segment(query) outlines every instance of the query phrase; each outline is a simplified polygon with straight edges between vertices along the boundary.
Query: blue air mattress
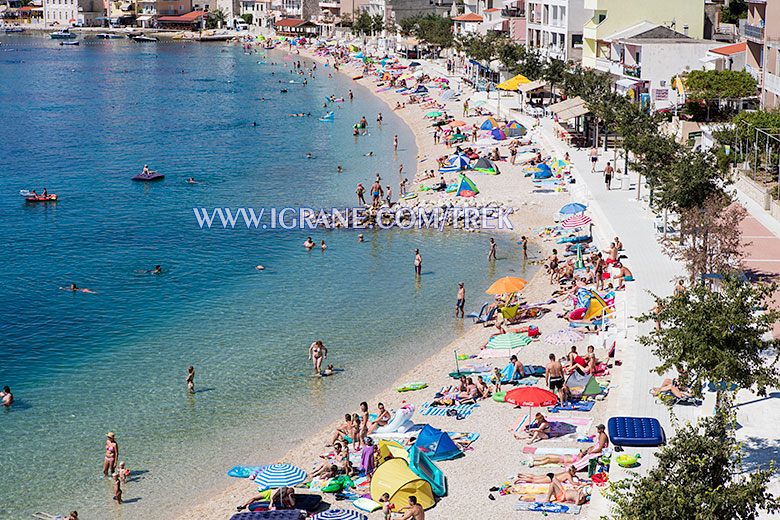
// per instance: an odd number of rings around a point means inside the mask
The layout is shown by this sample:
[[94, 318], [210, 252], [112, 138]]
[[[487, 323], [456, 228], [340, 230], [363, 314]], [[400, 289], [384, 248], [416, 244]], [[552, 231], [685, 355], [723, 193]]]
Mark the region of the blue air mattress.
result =
[[[301, 510], [305, 510], [310, 513], [317, 510], [322, 500], [321, 496], [313, 494], [301, 494], [295, 493], [295, 509]], [[265, 501], [251, 503], [248, 507], [249, 511], [264, 511], [269, 509], [272, 503]]]
[[608, 420], [608, 434], [612, 443], [617, 446], [644, 447], [653, 447], [665, 444], [665, 434], [658, 420], [654, 418], [638, 417], [613, 417]]
[[279, 510], [275, 511], [265, 511], [243, 512], [235, 514], [229, 520], [300, 520], [304, 517], [301, 512], [297, 510]]

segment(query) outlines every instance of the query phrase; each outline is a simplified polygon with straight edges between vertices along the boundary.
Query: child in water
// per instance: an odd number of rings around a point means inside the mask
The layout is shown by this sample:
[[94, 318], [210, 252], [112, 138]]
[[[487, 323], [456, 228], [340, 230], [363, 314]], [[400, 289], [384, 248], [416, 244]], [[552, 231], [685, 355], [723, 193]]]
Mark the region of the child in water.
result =
[[130, 474], [129, 470], [125, 467], [125, 463], [126, 462], [123, 461], [119, 462], [118, 472], [122, 483], [125, 483], [127, 478]]
[[328, 364], [326, 370], [325, 368], [324, 374], [325, 376], [329, 376], [333, 375], [334, 369], [332, 364]]
[[122, 504], [122, 492], [120, 482], [120, 478], [119, 473], [115, 472], [111, 475], [115, 482], [115, 491], [114, 500], [116, 500], [118, 504]]

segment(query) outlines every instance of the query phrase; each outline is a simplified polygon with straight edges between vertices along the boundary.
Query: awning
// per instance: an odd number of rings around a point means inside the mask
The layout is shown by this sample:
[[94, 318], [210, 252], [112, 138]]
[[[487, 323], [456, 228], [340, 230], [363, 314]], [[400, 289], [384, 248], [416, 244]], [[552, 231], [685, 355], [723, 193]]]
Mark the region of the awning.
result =
[[532, 92], [538, 90], [547, 86], [547, 83], [541, 80], [537, 80], [529, 83], [521, 84], [518, 87], [518, 91], [525, 93]]
[[399, 45], [410, 46], [416, 46], [420, 45], [420, 41], [416, 38], [409, 38], [411, 39], [404, 40], [399, 42]]
[[148, 21], [154, 18], [154, 16], [152, 15], [144, 15], [137, 17], [137, 19], [136, 20], [141, 22]]
[[621, 79], [616, 82], [617, 86], [623, 89], [628, 89], [632, 88], [637, 84], [642, 82], [638, 80], [628, 79]]
[[590, 112], [584, 104], [580, 105], [577, 105], [568, 109], [566, 109], [557, 114], [560, 121], [567, 121], [586, 114]]
[[570, 98], [566, 100], [550, 105], [549, 108], [551, 111], [557, 115], [576, 106], [585, 105], [585, 101], [580, 97]]

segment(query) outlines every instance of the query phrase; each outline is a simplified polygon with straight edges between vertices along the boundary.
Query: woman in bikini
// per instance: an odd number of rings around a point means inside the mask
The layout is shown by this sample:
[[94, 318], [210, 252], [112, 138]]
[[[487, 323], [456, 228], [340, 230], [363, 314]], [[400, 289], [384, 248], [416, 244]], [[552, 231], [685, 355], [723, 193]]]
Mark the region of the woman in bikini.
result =
[[549, 439], [550, 434], [551, 425], [541, 413], [537, 413], [535, 417], [534, 423], [527, 428], [525, 434], [523, 435], [514, 434], [515, 438], [519, 440], [524, 437], [529, 439], [527, 444], [531, 444], [539, 440]]
[[321, 366], [323, 359], [327, 358], [328, 349], [323, 345], [322, 341], [318, 340], [311, 344], [309, 352], [309, 359], [313, 361], [315, 375], [321, 376]]
[[107, 438], [105, 450], [105, 455], [103, 465], [103, 474], [107, 477], [115, 472], [118, 456], [118, 445], [115, 439], [115, 434], [109, 431], [106, 435]]
[[[529, 467], [541, 466], [549, 464], [562, 465], [569, 465], [575, 463], [587, 454], [585, 449], [580, 449], [578, 455], [557, 455], [551, 454], [539, 456], [535, 456], [529, 463]], [[519, 473], [517, 477], [521, 477]]]
[[575, 479], [579, 481], [579, 479], [576, 475], [576, 468], [573, 466], [569, 466], [564, 472], [556, 473], [539, 474], [523, 473], [518, 473], [517, 478], [514, 483], [515, 485], [527, 483], [535, 483], [544, 484], [552, 482], [553, 479], [557, 479], [561, 482], [566, 482], [568, 481], [574, 484]]
[[379, 413], [375, 421], [372, 421], [369, 426], [367, 431], [367, 435], [372, 434], [378, 427], [382, 426], [386, 426], [389, 422], [391, 418], [390, 412], [385, 409], [383, 403], [378, 403], [378, 407]]
[[295, 493], [293, 487], [283, 487], [278, 489], [271, 489], [260, 492], [260, 494], [249, 499], [248, 501], [241, 505], [237, 506], [237, 512], [247, 508], [251, 504], [255, 502], [269, 502], [277, 509], [295, 509]]

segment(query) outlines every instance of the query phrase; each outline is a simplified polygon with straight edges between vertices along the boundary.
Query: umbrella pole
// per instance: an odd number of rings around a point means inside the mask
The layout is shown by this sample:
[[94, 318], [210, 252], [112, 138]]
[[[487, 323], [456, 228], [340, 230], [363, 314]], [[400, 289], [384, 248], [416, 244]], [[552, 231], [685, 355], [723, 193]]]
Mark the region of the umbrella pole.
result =
[[457, 350], [452, 351], [454, 352], [456, 364], [456, 373], [460, 376], [459, 366], [458, 361], [458, 357]]

